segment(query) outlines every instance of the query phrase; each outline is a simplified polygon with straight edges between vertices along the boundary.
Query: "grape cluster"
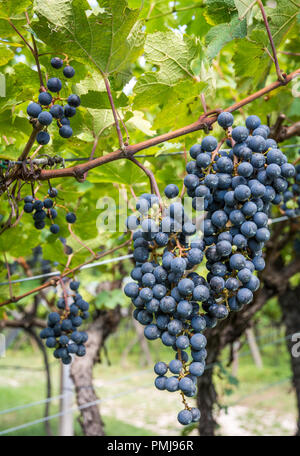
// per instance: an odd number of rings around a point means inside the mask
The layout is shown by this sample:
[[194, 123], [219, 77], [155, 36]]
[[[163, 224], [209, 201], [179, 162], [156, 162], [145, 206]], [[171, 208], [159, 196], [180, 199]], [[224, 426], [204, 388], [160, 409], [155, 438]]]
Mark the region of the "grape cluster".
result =
[[229, 113], [221, 113], [218, 118], [218, 122], [225, 130], [232, 144], [230, 151], [219, 150], [217, 140], [212, 136], [205, 137], [201, 144], [193, 145], [189, 153], [194, 160], [187, 164], [187, 175], [184, 180], [188, 195], [193, 198], [193, 207], [197, 211], [197, 197], [204, 197], [204, 207], [207, 213], [204, 223], [204, 236], [207, 276], [211, 292], [209, 301], [202, 307], [210, 316], [217, 319], [226, 317], [229, 310], [236, 311], [253, 301], [253, 294], [259, 287], [260, 283], [255, 273], [264, 270], [263, 247], [270, 237], [270, 233], [267, 227], [271, 204], [279, 205], [282, 199], [282, 195], [287, 189], [289, 184], [288, 179], [295, 174], [294, 166], [287, 162], [287, 157], [278, 149], [277, 144], [273, 139], [268, 139], [269, 127], [261, 124], [260, 119], [255, 114], [246, 118], [246, 126], [238, 126], [229, 131], [229, 127], [233, 124], [233, 116]]
[[[34, 221], [34, 225], [36, 229], [41, 230], [46, 226], [45, 220], [48, 218], [50, 222], [50, 231], [52, 234], [56, 234], [59, 232], [60, 228], [58, 224], [54, 223], [54, 219], [58, 216], [56, 208], [60, 206], [56, 202], [55, 198], [58, 196], [58, 192], [56, 188], [52, 187], [48, 191], [48, 195], [43, 200], [35, 199], [32, 195], [25, 196], [24, 201], [24, 205], [23, 209], [25, 213], [31, 213]], [[65, 219], [68, 223], [72, 224], [76, 222], [76, 215], [72, 212], [67, 212]]]
[[[171, 363], [157, 362], [154, 368], [156, 374], [155, 385], [158, 389], [172, 392], [180, 391], [185, 407], [178, 415], [178, 421], [184, 425], [200, 420], [200, 410], [188, 405], [186, 398], [195, 396], [197, 380], [204, 372], [206, 355], [206, 338], [202, 333], [205, 329], [214, 327], [218, 321], [227, 317], [230, 311], [238, 311], [253, 301], [253, 294], [261, 285], [256, 273], [264, 269], [263, 248], [271, 235], [267, 227], [271, 205], [279, 205], [289, 185], [288, 179], [296, 173], [293, 165], [288, 164], [286, 156], [278, 149], [277, 144], [273, 139], [269, 139], [269, 127], [261, 124], [260, 119], [254, 115], [247, 117], [245, 126], [238, 126], [232, 129], [234, 118], [229, 112], [219, 114], [218, 123], [227, 132], [223, 141], [231, 145], [230, 151], [222, 150], [213, 136], [206, 136], [200, 144], [196, 144], [189, 150], [192, 160], [186, 165], [187, 174], [184, 181], [188, 196], [192, 198], [192, 207], [197, 211], [206, 210], [202, 239], [198, 239], [196, 225], [187, 218], [181, 202], [173, 201], [166, 210], [156, 195], [142, 194], [135, 207], [140, 214], [128, 216], [127, 226], [133, 233], [135, 267], [131, 273], [132, 281], [125, 286], [124, 291], [136, 308], [133, 314], [134, 318], [145, 326], [144, 334], [147, 339], [152, 340], [160, 338], [163, 344], [171, 347], [177, 353]], [[179, 192], [177, 186], [170, 184], [165, 189], [166, 198], [176, 198]], [[205, 257], [208, 277], [202, 277], [195, 271]]]
[[[63, 105], [56, 102], [63, 101], [59, 94], [59, 93], [62, 88], [62, 83], [60, 79], [56, 77], [53, 77], [48, 80], [47, 85], [48, 90], [53, 93], [57, 93], [57, 97], [53, 97], [48, 91], [42, 91], [38, 97], [38, 103], [34, 102], [30, 103], [27, 108], [27, 113], [32, 119], [37, 119], [40, 124], [44, 126], [43, 130], [39, 131], [36, 137], [37, 142], [41, 145], [49, 144], [50, 138], [47, 128], [55, 118], [60, 136], [64, 138], [71, 138], [73, 131], [70, 125], [70, 118], [76, 114], [76, 109], [81, 103], [79, 95], [71, 94], [67, 99], [67, 104]], [[72, 78], [76, 72], [71, 65], [66, 65], [63, 70], [64, 77]], [[53, 68], [58, 69], [62, 67], [64, 62], [60, 58], [56, 57], [51, 59], [51, 64]]]
[[[208, 299], [210, 293], [208, 284], [204, 278], [191, 271], [202, 262], [204, 244], [201, 240], [188, 238], [196, 234], [196, 227], [185, 214], [183, 205], [177, 201], [173, 202], [161, 213], [157, 196], [149, 194], [142, 194], [135, 207], [139, 211], [139, 216], [132, 215], [127, 218], [127, 227], [135, 231], [133, 235], [134, 257], [136, 265], [131, 274], [132, 279], [136, 281], [127, 283], [124, 289], [125, 294], [130, 297], [135, 308], [133, 316], [140, 323], [145, 326], [144, 332], [146, 339], [153, 340], [160, 338], [163, 344], [173, 349], [175, 353], [174, 359], [169, 363], [159, 362], [153, 367], [156, 374], [155, 385], [159, 390], [166, 390], [170, 392], [180, 391], [185, 408], [178, 415], [178, 421], [182, 424], [187, 424], [200, 419], [200, 412], [197, 408], [189, 407], [185, 398], [195, 396], [196, 390], [197, 378], [203, 374], [205, 366], [206, 350], [205, 351], [206, 339], [202, 332], [206, 326], [206, 316], [200, 316], [200, 307], [197, 301]], [[171, 184], [166, 187], [165, 192], [166, 197], [170, 199], [177, 197], [179, 191], [176, 185]], [[192, 362], [189, 364], [189, 356], [186, 349], [191, 349]], [[168, 370], [172, 376], [167, 377]]]
[[281, 206], [281, 211], [287, 216], [291, 218], [296, 217], [300, 215], [300, 164], [295, 165], [295, 172], [293, 176], [291, 175], [293, 178], [292, 182], [289, 183], [289, 187], [287, 189], [283, 194], [283, 202]]
[[58, 312], [51, 312], [48, 316], [47, 327], [40, 332], [40, 337], [46, 340], [46, 347], [55, 349], [53, 353], [54, 357], [62, 360], [63, 364], [70, 364], [72, 360], [72, 353], [80, 357], [86, 354], [85, 342], [89, 339], [87, 333], [83, 331], [78, 331], [84, 320], [89, 319], [89, 305], [78, 292], [80, 283], [77, 281], [71, 281], [69, 285], [70, 290], [69, 294], [60, 298], [57, 302]]

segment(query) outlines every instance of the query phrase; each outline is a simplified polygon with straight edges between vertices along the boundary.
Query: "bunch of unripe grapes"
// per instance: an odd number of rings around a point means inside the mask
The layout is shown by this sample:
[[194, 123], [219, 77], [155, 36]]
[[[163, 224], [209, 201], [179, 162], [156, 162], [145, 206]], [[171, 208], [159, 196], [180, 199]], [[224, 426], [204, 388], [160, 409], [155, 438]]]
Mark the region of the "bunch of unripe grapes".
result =
[[[200, 410], [188, 405], [186, 398], [195, 396], [197, 380], [204, 372], [206, 355], [206, 338], [202, 333], [205, 329], [214, 327], [218, 321], [227, 317], [230, 311], [238, 311], [253, 301], [253, 294], [261, 285], [256, 273], [264, 269], [263, 248], [271, 235], [267, 227], [271, 205], [279, 205], [289, 184], [288, 179], [295, 175], [295, 167], [287, 163], [287, 158], [278, 148], [274, 140], [268, 139], [269, 127], [261, 124], [260, 119], [254, 115], [247, 117], [245, 126], [238, 126], [232, 129], [234, 118], [229, 112], [219, 114], [218, 123], [225, 131], [226, 135], [220, 146], [213, 136], [206, 136], [200, 144], [195, 144], [190, 151], [192, 160], [187, 165], [187, 175], [184, 180], [188, 196], [192, 198], [192, 206], [196, 211], [205, 210], [203, 239], [199, 237], [195, 224], [187, 218], [181, 201], [174, 201], [165, 209], [156, 195], [142, 194], [135, 206], [140, 215], [130, 215], [127, 220], [127, 226], [133, 233], [135, 267], [131, 273], [132, 281], [125, 286], [124, 291], [136, 308], [133, 315], [145, 327], [144, 334], [147, 339], [152, 340], [160, 338], [163, 344], [175, 350], [175, 357], [170, 363], [158, 362], [154, 369], [157, 376], [155, 384], [158, 389], [172, 392], [179, 391], [185, 407], [178, 415], [178, 421], [185, 425], [200, 419]], [[176, 198], [179, 192], [177, 186], [170, 184], [165, 188], [165, 195], [171, 199]], [[199, 275], [195, 270], [205, 257], [208, 273], [206, 278]], [[220, 148], [225, 141], [232, 146], [229, 152]], [[167, 371], [174, 375], [167, 378]]]
[[287, 216], [291, 218], [295, 217], [300, 216], [300, 164], [295, 165], [295, 172], [292, 182], [289, 183], [289, 187], [283, 194], [283, 203], [281, 206], [281, 211]]
[[[70, 118], [76, 114], [76, 109], [81, 103], [79, 95], [71, 94], [67, 99], [67, 104], [63, 105], [57, 102], [63, 101], [59, 94], [59, 93], [62, 88], [62, 82], [58, 77], [53, 77], [48, 80], [47, 85], [49, 92], [43, 90], [38, 97], [38, 103], [34, 102], [30, 103], [27, 108], [27, 113], [32, 119], [37, 119], [40, 124], [44, 126], [43, 130], [39, 131], [36, 137], [37, 142], [41, 145], [49, 144], [50, 138], [47, 128], [52, 122], [54, 118], [58, 127], [60, 136], [64, 138], [71, 138], [73, 131], [70, 125]], [[66, 65], [63, 70], [64, 77], [71, 78], [75, 75], [75, 70], [71, 65]], [[57, 57], [51, 59], [51, 64], [53, 68], [58, 69], [62, 68], [64, 61]], [[50, 92], [57, 94], [57, 95], [53, 97]]]
[[61, 359], [63, 364], [70, 364], [72, 361], [72, 355], [76, 355], [80, 357], [84, 356], [86, 352], [85, 344], [88, 339], [88, 334], [84, 331], [79, 331], [79, 327], [82, 325], [83, 321], [89, 318], [89, 305], [78, 292], [80, 282], [76, 281], [71, 281], [69, 285], [70, 289], [68, 293], [64, 292], [62, 296], [57, 302], [58, 312], [52, 312], [48, 315], [47, 326], [40, 333], [40, 337], [46, 340], [46, 347], [54, 349], [53, 356], [58, 359]]
[[[50, 232], [53, 234], [59, 234], [60, 228], [58, 224], [53, 222], [58, 214], [56, 208], [60, 206], [57, 204], [55, 199], [58, 195], [58, 190], [52, 186], [48, 191], [48, 195], [42, 200], [37, 199], [33, 196], [29, 195], [24, 197], [24, 205], [23, 209], [25, 213], [31, 213], [34, 221], [34, 227], [39, 230], [42, 230], [46, 225], [46, 220], [49, 219], [50, 223]], [[65, 219], [66, 219], [67, 223], [72, 224], [76, 222], [76, 215], [72, 212], [67, 212]]]

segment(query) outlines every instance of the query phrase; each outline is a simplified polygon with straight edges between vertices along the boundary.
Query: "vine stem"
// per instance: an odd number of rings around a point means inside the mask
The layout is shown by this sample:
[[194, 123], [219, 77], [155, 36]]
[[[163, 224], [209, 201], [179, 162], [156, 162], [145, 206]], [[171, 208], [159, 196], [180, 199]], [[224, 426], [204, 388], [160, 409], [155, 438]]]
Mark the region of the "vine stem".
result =
[[11, 277], [9, 265], [7, 259], [5, 251], [4, 253], [4, 258], [6, 266], [8, 278], [9, 284], [9, 290], [10, 298], [14, 297], [13, 296], [11, 280]]
[[[51, 170], [41, 170], [38, 179], [42, 181], [56, 178], [71, 177], [79, 179], [82, 178], [85, 172], [102, 165], [116, 160], [129, 158], [138, 152], [156, 145], [193, 132], [206, 128], [210, 128], [217, 119], [217, 113], [221, 112], [222, 110], [218, 109], [201, 116], [196, 122], [171, 132], [160, 135], [134, 145], [129, 145], [125, 151], [119, 149], [105, 155], [79, 165], [74, 166], [67, 168]], [[276, 81], [247, 97], [223, 110], [223, 111], [233, 112], [272, 91], [287, 84], [300, 75], [300, 67], [298, 69], [286, 76], [284, 81]], [[31, 176], [26, 176], [26, 180], [33, 180]]]
[[118, 137], [120, 149], [123, 150], [125, 148], [121, 131], [119, 123], [118, 116], [113, 99], [108, 78], [103, 74], [102, 75], [105, 83], [106, 89], [111, 107], [113, 115]]
[[28, 296], [32, 294], [40, 292], [42, 290], [51, 286], [56, 286], [59, 281], [65, 277], [73, 274], [78, 271], [84, 266], [102, 258], [113, 253], [118, 250], [126, 246], [131, 243], [132, 237], [120, 245], [113, 248], [107, 251], [98, 254], [94, 257], [79, 265], [62, 273], [62, 274], [55, 277], [41, 285], [19, 296], [15, 297], [14, 296], [10, 299], [0, 303], [0, 307], [13, 303], [15, 303]]
[[270, 29], [267, 17], [261, 0], [257, 0], [257, 2], [260, 8], [265, 25], [266, 29], [269, 39], [273, 54], [274, 62], [278, 79], [283, 82], [285, 78], [280, 69], [277, 56], [276, 50], [273, 39]]
[[[90, 160], [93, 160], [94, 158], [95, 153], [99, 140], [99, 136], [96, 136], [94, 140], [93, 146], [90, 157]], [[85, 174], [84, 172], [84, 181], [87, 177], [88, 173], [88, 170]]]
[[157, 183], [154, 175], [151, 170], [146, 167], [133, 157], [131, 157], [130, 160], [134, 163], [140, 168], [142, 169], [144, 173], [148, 176], [150, 182], [151, 192], [151, 193], [155, 193], [159, 199], [159, 201], [161, 201], [161, 197]]
[[71, 235], [80, 245], [86, 249], [96, 258], [97, 254], [85, 244], [76, 236], [72, 229], [71, 224], [68, 224], [68, 229]]
[[[46, 91], [45, 84], [44, 86], [43, 78], [40, 65], [39, 59], [39, 55], [37, 47], [35, 38], [33, 34], [32, 33], [32, 38], [33, 48], [31, 51], [35, 60], [39, 77], [40, 83], [40, 91]], [[27, 22], [29, 26], [31, 25], [29, 17], [27, 11], [25, 13]]]
[[21, 38], [24, 42], [27, 47], [28, 47], [32, 54], [34, 54], [34, 49], [32, 47], [25, 38], [18, 30], [10, 19], [8, 19], [8, 22], [10, 25]]
[[293, 56], [300, 57], [300, 53], [298, 53], [287, 51], [278, 51], [278, 53], [290, 56]]
[[205, 96], [203, 92], [200, 94], [201, 102], [203, 107], [203, 111], [205, 115], [207, 112], [207, 108]]

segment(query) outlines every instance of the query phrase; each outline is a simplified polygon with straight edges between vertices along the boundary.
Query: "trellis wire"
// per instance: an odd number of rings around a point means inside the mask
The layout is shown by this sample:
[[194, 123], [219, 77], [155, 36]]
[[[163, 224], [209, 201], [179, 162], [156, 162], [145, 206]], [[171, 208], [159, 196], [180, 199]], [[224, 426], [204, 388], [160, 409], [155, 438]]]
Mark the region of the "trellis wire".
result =
[[[2, 415], [32, 407], [36, 405], [39, 405], [59, 399], [65, 396], [65, 394], [62, 394], [55, 396], [30, 403], [17, 406], [9, 409], [1, 410], [0, 415]], [[144, 374], [152, 372], [152, 369], [143, 369], [145, 370], [135, 372], [128, 375], [124, 377], [120, 377], [111, 381], [110, 380], [110, 384], [115, 384], [120, 383], [124, 380], [132, 379], [135, 376], [145, 375]], [[259, 345], [259, 348], [264, 348], [264, 347], [276, 344], [292, 338], [293, 334], [290, 334], [286, 336], [278, 339], [274, 341]], [[205, 370], [211, 369], [215, 366], [219, 366], [222, 365], [222, 362], [216, 362], [214, 363], [210, 363], [205, 366]], [[247, 350], [247, 352], [239, 354], [240, 357], [248, 356], [252, 352]], [[267, 337], [270, 333], [266, 335], [260, 337]], [[89, 386], [81, 388], [91, 388]], [[248, 345], [247, 341], [244, 345]]]
[[[75, 406], [63, 412], [59, 412], [55, 414], [35, 420], [30, 422], [24, 423], [21, 425], [13, 427], [0, 431], [0, 435], [2, 435], [17, 431], [36, 424], [39, 424], [64, 415], [65, 414], [78, 411], [83, 409], [97, 405], [101, 403], [105, 402], [134, 393], [140, 390], [147, 389], [154, 385], [151, 383], [138, 388], [134, 388], [106, 398], [100, 399], [94, 401], [88, 402], [79, 406]], [[243, 396], [228, 406], [233, 406], [245, 399], [254, 395], [259, 392], [266, 390], [271, 387], [273, 387], [291, 380], [290, 376], [285, 378], [279, 381], [271, 383], [247, 395]]]
[[[18, 279], [13, 280], [4, 282], [0, 282], [0, 286], [25, 282], [39, 279], [52, 277], [61, 275], [61, 271], [55, 271], [49, 273], [37, 275], [35, 276]], [[82, 266], [79, 270], [87, 269], [99, 266], [101, 265], [108, 264], [128, 259], [133, 258], [133, 254], [129, 254], [118, 257], [97, 262]], [[295, 218], [298, 218], [300, 215], [294, 217], [290, 217], [284, 216], [268, 220], [268, 225]]]
[[[1, 281], [0, 286], [30, 281], [38, 279], [57, 276], [61, 275], [61, 271], [56, 271], [48, 273], [37, 275], [36, 276], [28, 277], [20, 279], [16, 279], [9, 282], [2, 282]], [[79, 270], [87, 269], [90, 268], [106, 264], [108, 264], [132, 258], [134, 254], [127, 254], [129, 255], [125, 255], [118, 257], [97, 262], [91, 264], [83, 265]]]

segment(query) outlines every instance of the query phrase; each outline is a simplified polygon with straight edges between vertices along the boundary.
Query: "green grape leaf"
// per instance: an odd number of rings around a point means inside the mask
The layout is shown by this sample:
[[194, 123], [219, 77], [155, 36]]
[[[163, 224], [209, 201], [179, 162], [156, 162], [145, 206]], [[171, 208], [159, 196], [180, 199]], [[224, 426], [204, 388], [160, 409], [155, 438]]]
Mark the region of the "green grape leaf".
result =
[[8, 18], [12, 18], [16, 17], [16, 16], [21, 13], [25, 14], [24, 13], [28, 7], [32, 4], [32, 0], [18, 0], [17, 2], [13, 2], [10, 0], [1, 0], [0, 3], [0, 16], [3, 17]]
[[231, 22], [217, 25], [210, 30], [206, 36], [206, 42], [208, 46], [207, 51], [208, 55], [211, 59], [215, 57], [226, 44], [236, 39], [244, 38], [247, 33], [247, 27], [246, 20], [240, 21], [238, 17], [234, 17]]
[[0, 48], [0, 66], [6, 65], [14, 56], [14, 53], [8, 48], [2, 45], [5, 43], [2, 40], [2, 44]]
[[148, 62], [159, 67], [158, 78], [160, 82], [170, 85], [175, 83], [184, 78], [190, 77], [194, 79], [194, 77], [191, 67], [191, 61], [195, 58], [197, 51], [197, 46], [195, 40], [187, 36], [182, 36], [178, 33], [170, 31], [166, 32], [159, 32], [148, 35], [145, 44], [145, 57]]
[[[86, 94], [81, 95], [81, 103], [85, 108], [102, 109], [112, 109], [108, 98], [107, 92], [101, 92], [93, 90], [89, 90]], [[123, 107], [128, 105], [128, 100], [127, 96], [123, 92], [118, 98], [114, 99], [115, 107], [118, 108]]]
[[[53, 236], [53, 241], [55, 242], [48, 242], [44, 243], [43, 248], [43, 259], [44, 259], [55, 262], [58, 261], [63, 263], [64, 262], [66, 257], [64, 253], [64, 247], [62, 243], [59, 239], [55, 238], [54, 239], [54, 234]], [[57, 269], [59, 268], [57, 265]]]
[[39, 0], [35, 0], [35, 12], [40, 20], [32, 25], [34, 30], [43, 41], [52, 48], [68, 54], [79, 61], [86, 63], [88, 59], [99, 71], [108, 75], [115, 73], [121, 73], [127, 70], [131, 62], [135, 60], [142, 51], [144, 43], [144, 34], [141, 29], [141, 25], [138, 21], [139, 10], [128, 9], [126, 0], [105, 0], [101, 2], [101, 9], [92, 11], [87, 1], [83, 0]]
[[[236, 51], [233, 57], [233, 60], [236, 74], [241, 78], [245, 77], [249, 78], [253, 78], [253, 83], [256, 84], [261, 80], [267, 72], [270, 64], [270, 59], [264, 49], [266, 36], [264, 30], [253, 30], [253, 31], [250, 37], [251, 41], [247, 39], [240, 40], [235, 47]], [[259, 73], [257, 70], [258, 66], [260, 69]], [[253, 37], [256, 41], [252, 41]]]
[[206, 9], [204, 15], [208, 23], [212, 25], [221, 24], [226, 22], [230, 22], [232, 18], [236, 13], [236, 9], [234, 0], [207, 0], [205, 4], [206, 4]]
[[94, 179], [97, 175], [97, 182], [115, 183], [118, 184], [132, 185], [135, 183], [143, 182], [145, 179], [145, 175], [141, 169], [137, 166], [131, 162], [127, 161], [120, 162], [122, 161], [109, 163], [104, 166], [94, 169]]
[[252, 9], [257, 2], [256, 0], [234, 0], [235, 5], [238, 11], [239, 17], [239, 19], [243, 19], [247, 17], [248, 18], [250, 14]]
[[265, 9], [268, 17], [270, 29], [274, 42], [275, 46], [279, 45], [286, 34], [295, 24], [297, 20], [297, 16], [299, 13], [300, 3], [294, 0], [281, 0], [276, 2], [276, 8], [266, 7]]
[[145, 135], [150, 136], [154, 136], [156, 132], [156, 131], [152, 129], [152, 126], [150, 122], [144, 118], [144, 113], [140, 111], [133, 111], [133, 115], [130, 118], [126, 123], [126, 125], [130, 131], [134, 131], [137, 129], [145, 134]]

